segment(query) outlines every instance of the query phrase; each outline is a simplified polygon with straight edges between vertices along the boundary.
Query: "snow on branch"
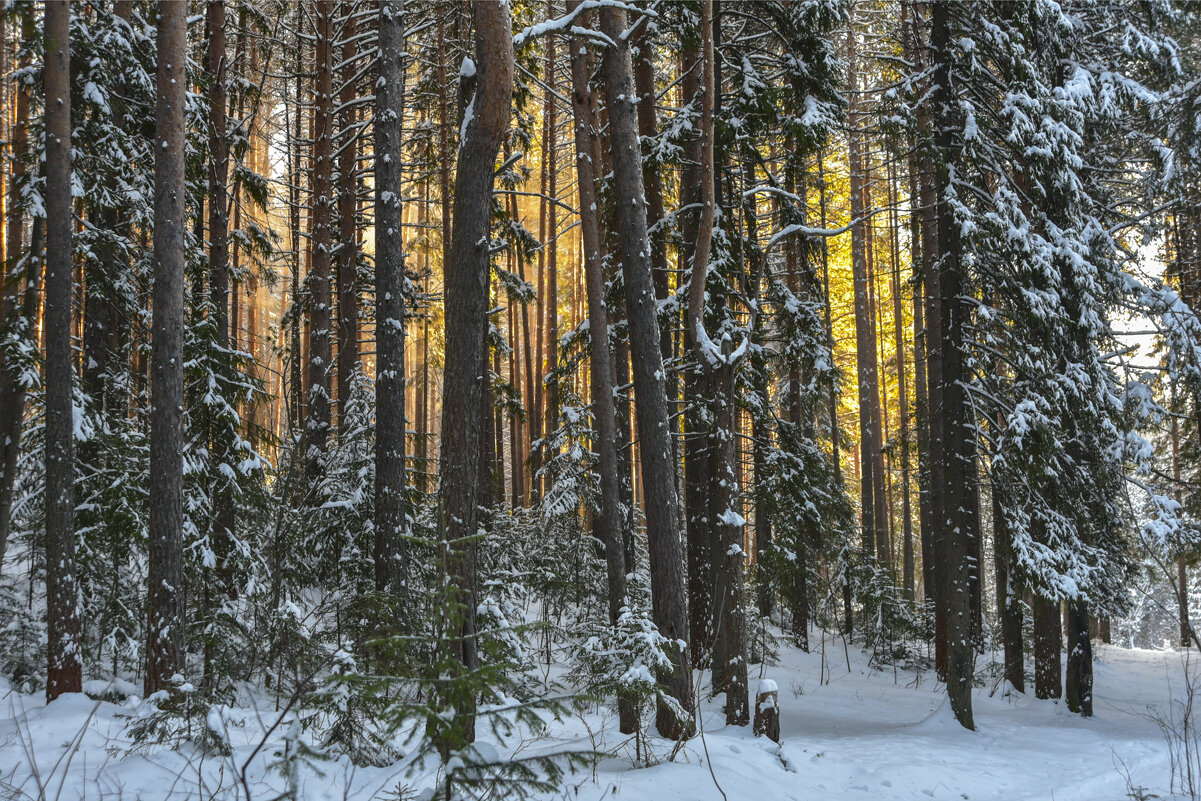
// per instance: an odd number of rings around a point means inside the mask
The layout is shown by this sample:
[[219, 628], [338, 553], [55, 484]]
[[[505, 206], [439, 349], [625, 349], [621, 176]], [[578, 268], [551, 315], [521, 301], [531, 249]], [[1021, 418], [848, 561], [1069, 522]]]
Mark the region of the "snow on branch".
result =
[[555, 33], [566, 33], [598, 39], [611, 46], [617, 45], [612, 40], [595, 30], [576, 27], [573, 23], [582, 13], [594, 9], [609, 7], [616, 8], [646, 17], [657, 17], [657, 13], [650, 9], [645, 9], [617, 0], [584, 0], [575, 9], [561, 17], [544, 21], [524, 28], [521, 32], [514, 36], [514, 48], [519, 49], [535, 38]]

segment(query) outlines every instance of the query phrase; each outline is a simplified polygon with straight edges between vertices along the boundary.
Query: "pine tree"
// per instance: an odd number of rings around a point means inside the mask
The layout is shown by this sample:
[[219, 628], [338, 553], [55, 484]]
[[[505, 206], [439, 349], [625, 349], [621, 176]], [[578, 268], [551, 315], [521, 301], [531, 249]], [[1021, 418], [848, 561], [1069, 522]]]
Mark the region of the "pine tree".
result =
[[186, 51], [186, 10], [182, 4], [166, 4], [160, 8], [157, 37], [158, 62], [155, 140], [162, 144], [155, 151], [154, 275], [150, 489], [149, 556], [145, 689], [147, 695], [171, 688], [176, 676], [184, 672], [185, 625], [183, 603], [183, 369], [184, 264], [185, 260], [185, 127], [184, 102], [187, 90]]
[[46, 468], [45, 509], [47, 574], [46, 579], [48, 646], [47, 700], [53, 700], [65, 692], [79, 692], [83, 683], [75, 558], [74, 484], [75, 474], [74, 420], [74, 381], [70, 340], [73, 326], [72, 190], [70, 59], [70, 6], [64, 1], [47, 3], [44, 25], [47, 58], [43, 77], [46, 101], [46, 286], [45, 290], [46, 368]]
[[[613, 157], [614, 202], [617, 209], [617, 236], [621, 243], [621, 258], [635, 390], [655, 624], [669, 640], [686, 644], [688, 636], [684, 567], [678, 527], [680, 519], [667, 417], [666, 391], [649, 257], [650, 253], [639, 146], [631, 59], [628, 42], [620, 34], [625, 28], [625, 11], [606, 6], [600, 13], [600, 31], [615, 43], [605, 49], [602, 60]], [[694, 706], [688, 652], [672, 653], [673, 669], [664, 679], [668, 691], [680, 708], [659, 704], [656, 726], [662, 735], [676, 740], [688, 735]]]
[[406, 284], [403, 230], [401, 166], [405, 52], [403, 0], [381, 4], [379, 17], [380, 57], [376, 94], [375, 151], [377, 155], [375, 173], [376, 199], [375, 307], [377, 364], [376, 390], [375, 491], [375, 581], [377, 591], [403, 592], [407, 584], [407, 537], [410, 513], [407, 501], [406, 428], [405, 304], [409, 294]]
[[[450, 670], [457, 674], [477, 669], [475, 562], [481, 439], [484, 422], [481, 376], [487, 368], [484, 336], [491, 265], [490, 233], [494, 163], [509, 123], [514, 61], [508, 6], [497, 4], [477, 4], [473, 9], [476, 37], [475, 59], [465, 58], [459, 75], [464, 106], [454, 193], [454, 224], [445, 269], [446, 359], [440, 466], [442, 475], [438, 526], [445, 551], [440, 555], [450, 586], [443, 626], [448, 635], [442, 646]], [[442, 702], [455, 705], [459, 720], [453, 730], [442, 731], [439, 748], [444, 757], [475, 740], [474, 698], [454, 698]]]

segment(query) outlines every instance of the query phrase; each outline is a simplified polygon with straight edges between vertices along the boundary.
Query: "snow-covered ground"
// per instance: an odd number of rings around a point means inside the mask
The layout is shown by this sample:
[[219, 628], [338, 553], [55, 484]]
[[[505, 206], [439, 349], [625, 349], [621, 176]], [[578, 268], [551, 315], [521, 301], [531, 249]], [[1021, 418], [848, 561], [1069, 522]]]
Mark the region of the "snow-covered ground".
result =
[[[703, 738], [695, 738], [672, 757], [672, 743], [651, 738], [652, 767], [632, 767], [632, 746], [617, 733], [615, 717], [600, 709], [554, 726], [545, 738], [523, 744], [524, 752], [574, 747], [613, 752], [591, 770], [574, 773], [552, 798], [666, 801], [704, 799], [760, 801], [867, 799], [1053, 799], [1057, 801], [1116, 801], [1129, 798], [1131, 786], [1169, 799], [1169, 751], [1148, 709], [1165, 709], [1173, 692], [1183, 692], [1183, 657], [1180, 653], [1099, 646], [1096, 655], [1095, 718], [1083, 720], [1056, 703], [1003, 695], [990, 686], [975, 692], [976, 733], [957, 726], [931, 673], [869, 669], [867, 657], [853, 646], [844, 654], [841, 640], [827, 641], [825, 657], [782, 645], [780, 665], [766, 669], [765, 677], [778, 683], [783, 743], [779, 746], [744, 729], [726, 729], [718, 702], [705, 705]], [[51, 705], [0, 686], [0, 799], [246, 799], [275, 799], [286, 785], [279, 769], [271, 767], [289, 723], [278, 726], [262, 748], [263, 731], [279, 718], [272, 705], [230, 712], [231, 757], [205, 756], [192, 749], [125, 754], [125, 726], [132, 707], [91, 700], [83, 695], [65, 696]], [[410, 774], [402, 767], [358, 768], [344, 760], [300, 767], [295, 777], [299, 798], [316, 800], [421, 798], [434, 779], [430, 772]]]

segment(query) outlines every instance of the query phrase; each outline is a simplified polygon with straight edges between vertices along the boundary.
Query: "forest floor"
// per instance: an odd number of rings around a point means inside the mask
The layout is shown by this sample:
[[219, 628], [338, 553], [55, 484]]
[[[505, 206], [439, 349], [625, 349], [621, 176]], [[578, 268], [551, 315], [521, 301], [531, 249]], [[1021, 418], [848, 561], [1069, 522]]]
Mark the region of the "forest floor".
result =
[[[749, 728], [725, 728], [719, 699], [704, 705], [704, 733], [673, 753], [672, 743], [652, 737], [649, 742], [651, 767], [633, 767], [633, 743], [617, 733], [613, 714], [596, 709], [550, 727], [547, 736], [507, 744], [500, 756], [573, 749], [609, 752], [608, 757], [569, 776], [551, 799], [666, 801], [775, 801], [899, 799], [1106, 801], [1133, 798], [1172, 798], [1169, 748], [1153, 716], [1166, 715], [1173, 695], [1182, 700], [1186, 662], [1182, 653], [1101, 646], [1096, 651], [1095, 717], [1083, 720], [1056, 703], [979, 688], [974, 697], [976, 732], [965, 731], [953, 720], [942, 691], [929, 672], [872, 668], [864, 652], [830, 637], [808, 654], [782, 643], [779, 664], [762, 672], [779, 686], [783, 744], [752, 736]], [[128, 753], [127, 723], [137, 703], [115, 704], [69, 694], [46, 706], [41, 697], [18, 693], [0, 683], [0, 799], [112, 799], [116, 801], [183, 799], [278, 799], [287, 786], [277, 763], [284, 733], [295, 730], [286, 720], [265, 738], [263, 734], [280, 716], [269, 701], [261, 712], [248, 708], [227, 711], [233, 754], [207, 757], [191, 746]], [[404, 764], [381, 768], [357, 768], [344, 759], [298, 766], [292, 777], [298, 798], [317, 801], [427, 798], [435, 778], [433, 770], [408, 771]]]

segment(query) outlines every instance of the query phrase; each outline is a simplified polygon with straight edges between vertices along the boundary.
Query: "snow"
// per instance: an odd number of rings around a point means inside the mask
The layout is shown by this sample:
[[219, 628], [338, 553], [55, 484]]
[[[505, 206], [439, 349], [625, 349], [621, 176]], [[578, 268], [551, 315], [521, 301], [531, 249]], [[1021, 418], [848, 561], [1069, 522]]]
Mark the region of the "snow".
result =
[[[812, 653], [803, 653], [782, 641], [780, 665], [751, 668], [751, 689], [777, 691], [783, 744], [753, 736], [749, 727], [725, 727], [720, 697], [703, 704], [704, 739], [691, 739], [671, 760], [673, 743], [650, 736], [648, 767], [633, 768], [633, 741], [617, 732], [616, 714], [603, 706], [551, 726], [543, 738], [501, 746], [484, 741], [459, 757], [462, 763], [490, 762], [533, 750], [596, 749], [607, 754], [592, 770], [577, 771], [549, 799], [691, 801], [720, 798], [715, 779], [730, 801], [872, 800], [1055, 799], [1059, 801], [1115, 801], [1128, 798], [1128, 784], [1170, 799], [1169, 753], [1148, 711], [1163, 707], [1183, 683], [1182, 656], [1176, 652], [1096, 646], [1095, 718], [1085, 720], [1053, 702], [1006, 694], [994, 678], [973, 693], [977, 732], [959, 728], [932, 673], [872, 668], [858, 645], [814, 631]], [[0, 683], [0, 776], [10, 797], [89, 799], [116, 797], [167, 799], [195, 798], [200, 775], [207, 784], [202, 797], [233, 800], [244, 797], [241, 772], [254, 799], [275, 798], [286, 786], [277, 753], [304, 733], [290, 713], [277, 711], [273, 700], [264, 696], [208, 713], [205, 723], [232, 746], [232, 754], [200, 756], [190, 745], [176, 752], [155, 746], [131, 755], [126, 718], [146, 711], [135, 697], [120, 705], [71, 693], [46, 706], [42, 697], [22, 694]], [[311, 766], [300, 761], [291, 767], [300, 799], [379, 799], [402, 783], [418, 794], [432, 786], [438, 767], [429, 763], [408, 774], [406, 763], [381, 768], [355, 767], [344, 758]], [[108, 681], [88, 682], [88, 691], [104, 690]], [[709, 698], [704, 680], [698, 695]], [[268, 729], [267, 747], [257, 747]], [[123, 695], [129, 685], [113, 684]]]

